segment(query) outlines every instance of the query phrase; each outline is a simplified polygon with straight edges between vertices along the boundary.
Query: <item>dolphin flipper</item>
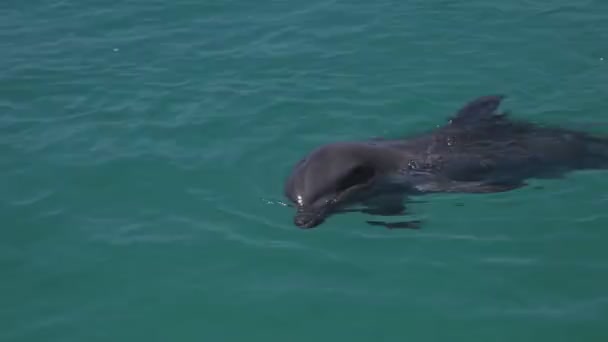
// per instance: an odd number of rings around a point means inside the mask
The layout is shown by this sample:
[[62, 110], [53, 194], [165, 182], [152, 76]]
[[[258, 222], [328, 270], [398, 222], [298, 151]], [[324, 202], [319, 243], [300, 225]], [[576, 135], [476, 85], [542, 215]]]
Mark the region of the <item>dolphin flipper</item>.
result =
[[373, 221], [368, 220], [367, 223], [371, 225], [377, 226], [381, 226], [390, 229], [420, 229], [421, 227], [422, 222], [418, 220], [408, 221], [395, 222]]
[[485, 96], [479, 97], [471, 101], [461, 108], [450, 120], [450, 125], [464, 125], [473, 124], [488, 118], [495, 117], [499, 117], [502, 115], [496, 115], [495, 111], [506, 96], [504, 95], [489, 95]]
[[442, 181], [431, 182], [417, 187], [417, 190], [424, 193], [435, 193], [439, 192], [450, 193], [490, 193], [511, 191], [528, 185], [522, 182], [498, 182], [468, 181], [458, 181], [444, 180]]
[[504, 192], [514, 190], [523, 187], [527, 186], [527, 184], [522, 182], [520, 183], [494, 183], [472, 182], [451, 182], [441, 191], [452, 193], [489, 193]]

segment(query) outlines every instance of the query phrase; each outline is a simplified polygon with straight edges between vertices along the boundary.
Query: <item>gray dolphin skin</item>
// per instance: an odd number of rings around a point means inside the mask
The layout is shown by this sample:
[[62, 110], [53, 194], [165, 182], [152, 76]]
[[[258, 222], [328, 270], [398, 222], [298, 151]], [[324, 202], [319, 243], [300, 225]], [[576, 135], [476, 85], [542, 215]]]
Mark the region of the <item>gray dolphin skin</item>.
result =
[[[316, 148], [295, 165], [285, 184], [284, 193], [296, 209], [294, 224], [301, 228], [312, 228], [318, 226], [331, 214], [349, 211], [349, 207], [363, 205], [365, 209], [357, 210], [365, 213], [381, 215], [402, 215], [406, 212], [402, 201], [406, 195], [433, 193], [489, 193], [507, 191], [526, 186], [525, 180], [532, 178], [556, 178], [571, 170], [608, 169], [608, 137], [596, 137], [584, 132], [540, 125], [514, 119], [506, 113], [496, 112], [505, 95], [487, 95], [473, 100], [460, 109], [442, 126], [433, 131], [416, 136], [398, 139], [377, 139], [331, 143]], [[418, 228], [418, 222], [384, 223], [377, 221], [366, 221], [374, 225], [382, 225], [389, 228]]]

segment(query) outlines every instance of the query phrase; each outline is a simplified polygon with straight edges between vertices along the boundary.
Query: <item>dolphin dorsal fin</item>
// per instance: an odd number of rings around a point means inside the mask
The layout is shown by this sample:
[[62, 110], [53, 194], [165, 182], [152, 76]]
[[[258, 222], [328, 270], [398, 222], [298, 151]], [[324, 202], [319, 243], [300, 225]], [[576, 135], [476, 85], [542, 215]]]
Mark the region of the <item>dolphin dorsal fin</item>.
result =
[[495, 115], [495, 111], [499, 106], [501, 102], [506, 96], [504, 95], [488, 95], [486, 96], [479, 97], [469, 102], [458, 111], [449, 121], [451, 125], [463, 125], [474, 124], [496, 116], [499, 117], [502, 115]]

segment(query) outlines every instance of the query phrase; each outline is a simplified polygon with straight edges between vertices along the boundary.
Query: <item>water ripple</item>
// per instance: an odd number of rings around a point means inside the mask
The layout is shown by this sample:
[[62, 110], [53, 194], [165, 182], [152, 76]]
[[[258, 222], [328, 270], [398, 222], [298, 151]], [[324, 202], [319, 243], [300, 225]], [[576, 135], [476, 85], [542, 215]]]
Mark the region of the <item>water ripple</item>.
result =
[[506, 317], [504, 316], [525, 317], [559, 318], [571, 320], [587, 320], [591, 318], [598, 319], [602, 319], [608, 307], [608, 297], [597, 297], [595, 298], [580, 300], [572, 300], [565, 302], [548, 304], [532, 305], [509, 306], [498, 309], [482, 309], [478, 311], [485, 317], [494, 316]]
[[32, 194], [26, 198], [19, 199], [15, 199], [11, 201], [11, 204], [15, 206], [30, 206], [36, 204], [45, 200], [52, 196], [54, 193], [54, 191], [50, 189], [42, 189], [44, 190], [40, 190], [36, 193]]

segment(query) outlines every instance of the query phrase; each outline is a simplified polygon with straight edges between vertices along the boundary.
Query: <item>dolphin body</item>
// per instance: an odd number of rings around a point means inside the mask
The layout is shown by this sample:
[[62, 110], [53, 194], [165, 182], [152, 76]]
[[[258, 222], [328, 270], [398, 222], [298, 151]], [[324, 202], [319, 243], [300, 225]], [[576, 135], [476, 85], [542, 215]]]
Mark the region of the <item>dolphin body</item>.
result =
[[[505, 95], [491, 95], [480, 97], [469, 102], [451, 117], [446, 124], [431, 132], [408, 138], [398, 139], [378, 139], [330, 143], [316, 148], [295, 165], [285, 184], [284, 193], [296, 209], [294, 224], [301, 228], [314, 228], [334, 213], [347, 211], [356, 204], [362, 204], [367, 208], [358, 211], [372, 214], [389, 215], [400, 215], [404, 213], [403, 197], [408, 194], [443, 193], [489, 193], [507, 191], [525, 186], [525, 180], [531, 178], [556, 178], [571, 170], [608, 169], [608, 138], [591, 136], [587, 133], [555, 127], [548, 127], [513, 119], [506, 113], [496, 112]], [[390, 224], [376, 221], [367, 221], [371, 224], [379, 224], [391, 228], [417, 228], [419, 222], [410, 222]]]

